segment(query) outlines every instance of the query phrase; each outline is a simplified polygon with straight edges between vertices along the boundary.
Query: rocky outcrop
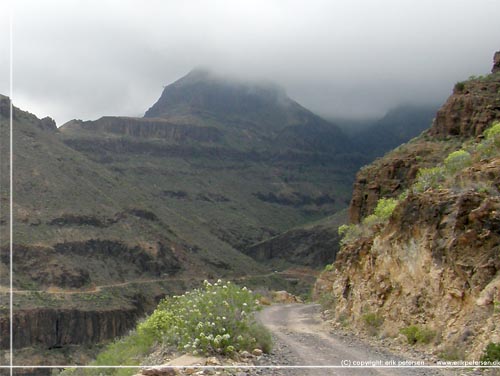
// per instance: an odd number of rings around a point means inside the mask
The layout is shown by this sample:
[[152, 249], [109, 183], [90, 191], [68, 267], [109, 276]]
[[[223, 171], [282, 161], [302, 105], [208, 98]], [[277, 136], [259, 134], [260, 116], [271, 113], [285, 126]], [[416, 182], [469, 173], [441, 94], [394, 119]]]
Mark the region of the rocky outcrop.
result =
[[[438, 350], [447, 347], [467, 349], [469, 358], [478, 359], [487, 343], [500, 341], [499, 314], [497, 305], [500, 300], [500, 197], [472, 190], [466, 190], [456, 193], [450, 190], [439, 190], [410, 196], [397, 207], [390, 221], [382, 231], [359, 239], [346, 245], [338, 255], [332, 271], [323, 273], [317, 282], [315, 290], [316, 296], [328, 294], [335, 303], [333, 315], [337, 318], [349, 318], [354, 328], [358, 330], [366, 329], [365, 315], [372, 314], [384, 319], [379, 331], [387, 335], [397, 335], [400, 329], [412, 325], [431, 328], [438, 337]], [[475, 167], [483, 172], [495, 170], [498, 177], [500, 172], [500, 158], [485, 167]], [[498, 187], [500, 179], [493, 183]]]
[[[175, 274], [181, 270], [181, 263], [171, 249], [162, 243], [151, 244], [147, 247], [138, 245], [132, 246], [117, 241], [93, 239], [94, 240], [57, 243], [51, 247], [30, 246], [15, 244], [13, 254], [14, 282], [17, 288], [25, 279], [42, 286], [50, 286], [64, 288], [81, 288], [97, 281], [121, 281], [125, 278], [138, 278], [146, 275], [158, 277], [166, 273]], [[9, 265], [9, 252], [3, 249], [0, 256], [2, 264]], [[107, 267], [111, 262], [115, 266], [111, 269]]]
[[370, 214], [380, 197], [393, 197], [413, 183], [418, 168], [438, 165], [451, 151], [464, 147], [472, 153], [471, 165], [463, 168], [455, 175], [448, 170], [444, 184], [420, 192], [411, 189], [406, 197], [400, 197], [397, 206], [388, 221], [372, 225], [366, 222], [357, 228], [357, 236], [347, 237], [330, 271], [323, 272], [315, 286], [315, 297], [325, 296], [332, 302], [330, 312], [339, 325], [349, 324], [354, 331], [365, 331], [385, 337], [398, 337], [400, 330], [412, 326], [425, 329], [432, 340], [429, 346], [436, 356], [448, 349], [464, 351], [463, 358], [479, 359], [488, 342], [500, 342], [500, 256], [500, 156], [481, 152], [487, 143], [472, 145], [494, 121], [500, 119], [500, 77], [496, 74], [458, 84], [454, 93], [440, 110], [430, 130], [420, 137], [390, 153], [358, 173], [350, 210], [351, 221], [357, 223]]
[[48, 225], [61, 227], [68, 226], [90, 226], [102, 228], [107, 227], [112, 224], [116, 222], [116, 220], [109, 218], [100, 218], [96, 216], [88, 215], [63, 214], [62, 216], [54, 218], [47, 222]]
[[458, 136], [464, 138], [476, 137], [482, 134], [486, 128], [490, 126], [493, 121], [500, 118], [500, 98], [497, 93], [500, 88], [500, 76], [493, 74], [484, 78], [470, 80], [462, 83], [464, 87], [455, 88], [454, 92], [445, 103], [438, 111], [434, 122], [428, 133], [430, 137], [445, 138], [451, 136]]
[[[15, 309], [13, 316], [13, 326], [14, 330], [13, 343], [13, 348], [21, 348], [29, 346], [40, 346], [47, 349], [72, 345], [86, 345], [97, 344], [124, 334], [135, 326], [137, 320], [144, 312], [141, 307], [124, 307], [119, 309], [100, 310], [60, 309], [47, 308], [31, 309]], [[0, 349], [9, 349], [9, 317], [0, 317]]]
[[496, 73], [500, 72], [500, 51], [497, 51], [494, 56], [494, 62], [492, 70], [492, 73]]
[[216, 128], [208, 126], [199, 126], [187, 124], [176, 124], [160, 119], [147, 119], [127, 117], [117, 117], [107, 116], [94, 121], [88, 121], [74, 120], [64, 124], [61, 128], [62, 132], [74, 131], [79, 129], [94, 132], [100, 132], [112, 134], [120, 136], [129, 136], [143, 139], [148, 138], [155, 138], [175, 142], [183, 142], [188, 140], [192, 140], [202, 142], [218, 142], [223, 138], [222, 133]]
[[336, 202], [335, 197], [326, 193], [324, 194], [314, 196], [306, 195], [300, 192], [280, 192], [276, 194], [272, 192], [265, 193], [261, 192], [258, 192], [253, 195], [260, 200], [266, 202], [273, 203], [281, 205], [297, 207], [309, 205], [315, 205], [320, 206], [322, 205], [333, 204]]
[[287, 263], [308, 266], [318, 268], [334, 261], [336, 254], [339, 249], [339, 239], [336, 227], [328, 227], [316, 226], [316, 227], [304, 229], [293, 229], [279, 235], [263, 242], [255, 244], [243, 250], [244, 253], [260, 262], [267, 263], [280, 260]]
[[500, 119], [500, 98], [498, 94], [500, 87], [500, 75], [492, 74], [483, 78], [474, 79], [457, 84], [454, 92], [438, 111], [431, 128], [419, 137], [389, 153], [379, 160], [359, 171], [356, 177], [349, 212], [349, 218], [352, 223], [358, 223], [367, 215], [371, 214], [380, 197], [396, 197], [413, 182], [419, 168], [433, 166], [453, 150], [459, 148], [465, 139], [475, 138], [481, 135], [487, 127], [491, 126], [492, 122]]

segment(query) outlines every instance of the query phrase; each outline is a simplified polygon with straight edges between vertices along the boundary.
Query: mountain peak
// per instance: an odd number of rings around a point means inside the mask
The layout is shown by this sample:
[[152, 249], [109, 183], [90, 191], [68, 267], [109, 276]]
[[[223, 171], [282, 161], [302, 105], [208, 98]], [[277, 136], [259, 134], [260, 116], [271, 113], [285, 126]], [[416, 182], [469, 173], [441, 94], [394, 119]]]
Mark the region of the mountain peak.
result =
[[204, 113], [214, 115], [229, 115], [267, 111], [272, 107], [288, 107], [296, 103], [287, 97], [284, 89], [273, 83], [261, 80], [255, 81], [242, 79], [231, 75], [216, 73], [206, 68], [194, 68], [185, 76], [165, 87], [158, 101], [145, 113], [145, 117], [157, 117], [168, 118], [188, 113]]

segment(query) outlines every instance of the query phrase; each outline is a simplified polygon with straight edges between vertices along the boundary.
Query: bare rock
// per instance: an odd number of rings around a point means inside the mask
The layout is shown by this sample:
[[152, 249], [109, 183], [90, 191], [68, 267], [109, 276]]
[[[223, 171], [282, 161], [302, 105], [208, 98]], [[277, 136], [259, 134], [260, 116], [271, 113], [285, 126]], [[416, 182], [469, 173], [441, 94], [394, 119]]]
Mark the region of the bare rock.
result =
[[495, 73], [500, 72], [500, 51], [496, 51], [494, 55], [494, 62], [492, 70], [492, 73]]
[[263, 352], [261, 349], [257, 348], [256, 348], [252, 351], [252, 355], [256, 356], [259, 357], [257, 356], [262, 356]]
[[283, 291], [279, 291], [273, 292], [273, 300], [277, 303], [287, 304], [288, 303], [298, 303], [302, 301], [299, 298], [294, 295], [289, 293], [289, 292], [282, 290]]

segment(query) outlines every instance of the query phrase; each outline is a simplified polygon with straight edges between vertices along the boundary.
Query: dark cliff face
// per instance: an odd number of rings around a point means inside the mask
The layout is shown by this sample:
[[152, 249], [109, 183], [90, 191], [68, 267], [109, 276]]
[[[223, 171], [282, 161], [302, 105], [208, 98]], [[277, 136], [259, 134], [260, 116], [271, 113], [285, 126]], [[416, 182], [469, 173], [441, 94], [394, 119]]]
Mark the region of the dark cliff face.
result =
[[442, 107], [438, 111], [434, 122], [429, 131], [429, 136], [440, 138], [455, 136], [466, 138], [479, 136], [495, 120], [500, 119], [500, 99], [498, 95], [498, 91], [500, 87], [500, 76], [497, 74], [491, 74], [485, 78], [464, 82], [463, 85], [457, 84], [453, 93]]
[[326, 265], [333, 262], [340, 247], [339, 242], [338, 227], [347, 220], [347, 211], [344, 210], [323, 220], [319, 223], [313, 225], [309, 225], [289, 230], [260, 243], [254, 244], [243, 249], [243, 252], [258, 261], [268, 263], [276, 263], [277, 267], [283, 267], [283, 265], [298, 266], [307, 266], [313, 268], [322, 268]]
[[[347, 317], [352, 327], [363, 331], [367, 328], [363, 317], [368, 311], [384, 319], [379, 333], [398, 333], [399, 329], [414, 325], [429, 328], [440, 334], [439, 342], [428, 344], [438, 352], [447, 347], [456, 347], [464, 350], [465, 359], [478, 359], [488, 343], [497, 341], [500, 335], [498, 324], [499, 313], [493, 308], [500, 297], [500, 259], [497, 254], [500, 240], [500, 200], [498, 195], [469, 188], [429, 190], [423, 193], [411, 194], [398, 205], [387, 223], [377, 232], [365, 235], [346, 244], [339, 253], [331, 271], [323, 273], [316, 285], [316, 297], [327, 293], [336, 304], [333, 310], [335, 318]], [[479, 161], [461, 173], [457, 180], [463, 182], [484, 182], [497, 192], [500, 185], [500, 158], [493, 158], [487, 161]]]
[[500, 72], [500, 51], [497, 51], [494, 56], [494, 62], [492, 70], [492, 73], [495, 73]]
[[[29, 346], [41, 346], [48, 349], [70, 345], [88, 345], [100, 343], [117, 337], [124, 334], [135, 326], [137, 320], [144, 312], [140, 306], [118, 309], [93, 311], [74, 309], [59, 309], [45, 308], [25, 310], [15, 310], [13, 317], [14, 334], [13, 339], [13, 347], [17, 349]], [[0, 317], [0, 331], [2, 335], [0, 339], [0, 349], [9, 349], [9, 317]]]
[[388, 153], [382, 158], [367, 166], [358, 172], [354, 183], [352, 198], [349, 211], [350, 222], [358, 223], [367, 215], [371, 214], [379, 198], [384, 197], [395, 197], [413, 183], [419, 168], [433, 166], [452, 151], [458, 149], [464, 140], [478, 137], [488, 127], [496, 120], [500, 120], [500, 98], [498, 94], [500, 87], [500, 73], [494, 73], [483, 78], [473, 79], [456, 85], [453, 93], [446, 102], [438, 111], [431, 127], [420, 136]]
[[161, 139], [166, 141], [175, 142], [197, 141], [198, 142], [216, 142], [221, 141], [223, 136], [221, 132], [214, 127], [206, 126], [198, 126], [186, 124], [176, 124], [160, 119], [147, 119], [124, 117], [115, 117], [107, 116], [94, 121], [82, 121], [74, 120], [67, 123], [60, 128], [61, 132], [69, 133], [79, 131], [87, 132], [91, 135], [96, 133], [107, 134], [118, 136], [127, 136], [142, 139]]

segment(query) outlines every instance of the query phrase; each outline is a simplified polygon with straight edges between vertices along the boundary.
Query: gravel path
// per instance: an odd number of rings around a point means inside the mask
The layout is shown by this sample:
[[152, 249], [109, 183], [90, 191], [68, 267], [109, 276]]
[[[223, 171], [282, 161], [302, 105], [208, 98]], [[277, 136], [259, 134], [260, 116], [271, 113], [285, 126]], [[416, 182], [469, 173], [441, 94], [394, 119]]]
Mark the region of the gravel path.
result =
[[[405, 359], [381, 349], [373, 347], [352, 336], [341, 336], [334, 334], [328, 326], [320, 317], [320, 309], [318, 305], [308, 304], [273, 305], [259, 313], [258, 319], [271, 330], [274, 338], [274, 348], [271, 354], [259, 358], [258, 365], [312, 366], [340, 366], [345, 363], [352, 364], [369, 361], [379, 362], [383, 365], [387, 362], [393, 361], [397, 364]], [[451, 374], [437, 369], [401, 368], [330, 368], [269, 369], [260, 369], [255, 374], [270, 375], [309, 375], [313, 376], [326, 375], [415, 375], [447, 375]], [[453, 374], [462, 374], [457, 369]]]

